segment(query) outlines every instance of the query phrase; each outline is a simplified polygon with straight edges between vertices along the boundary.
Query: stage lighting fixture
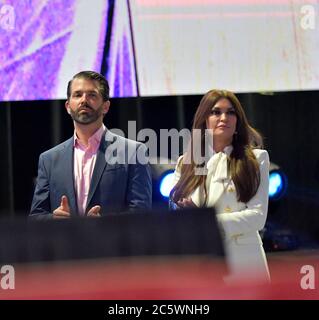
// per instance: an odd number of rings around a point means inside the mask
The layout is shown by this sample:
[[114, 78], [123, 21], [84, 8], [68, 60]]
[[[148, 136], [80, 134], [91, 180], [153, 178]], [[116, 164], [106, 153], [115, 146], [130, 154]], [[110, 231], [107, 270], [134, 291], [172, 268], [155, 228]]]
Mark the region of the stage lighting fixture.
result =
[[279, 166], [273, 163], [270, 164], [269, 177], [269, 199], [272, 200], [277, 200], [283, 197], [286, 192], [288, 183], [287, 178], [285, 174], [280, 168]]
[[[169, 159], [158, 158], [153, 160], [151, 166], [153, 185], [153, 201], [155, 204], [161, 202], [166, 204], [171, 190], [173, 186], [173, 181], [175, 165], [171, 163]], [[269, 201], [276, 201], [280, 199], [285, 195], [287, 188], [287, 178], [285, 174], [277, 164], [271, 162], [269, 172]]]
[[169, 194], [173, 186], [172, 184], [173, 180], [173, 173], [175, 169], [175, 163], [170, 163], [173, 162], [169, 159], [163, 158], [150, 158], [150, 164], [152, 177], [153, 189], [153, 207], [159, 206], [167, 206]]
[[160, 179], [159, 182], [159, 188], [160, 192], [163, 197], [168, 198], [171, 191], [174, 185], [174, 172], [173, 170], [169, 170], [165, 172], [164, 173]]

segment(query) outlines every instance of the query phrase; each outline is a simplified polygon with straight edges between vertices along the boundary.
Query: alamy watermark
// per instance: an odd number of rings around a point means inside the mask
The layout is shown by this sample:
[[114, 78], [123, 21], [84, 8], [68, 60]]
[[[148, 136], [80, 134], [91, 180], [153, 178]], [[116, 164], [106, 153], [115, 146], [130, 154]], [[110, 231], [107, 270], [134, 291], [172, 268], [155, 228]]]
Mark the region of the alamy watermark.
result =
[[195, 173], [199, 175], [206, 174], [206, 165], [211, 155], [213, 138], [210, 129], [201, 130], [197, 129], [189, 130], [185, 128], [179, 131], [176, 129], [160, 129], [159, 136], [152, 128], [145, 128], [137, 132], [136, 127], [136, 121], [128, 121], [128, 132], [127, 139], [141, 142], [145, 145], [136, 149], [134, 145], [130, 146], [125, 140], [118, 137], [118, 136], [127, 138], [121, 129], [110, 129], [111, 133], [108, 133], [104, 136], [108, 146], [105, 151], [105, 159], [108, 164], [134, 164], [138, 163], [143, 164], [176, 164], [178, 157], [182, 154], [187, 154], [183, 160], [184, 165], [194, 163], [197, 169]]
[[300, 270], [300, 274], [302, 274], [303, 275], [300, 280], [300, 287], [304, 290], [314, 290], [315, 288], [315, 270], [313, 266], [311, 265], [303, 265]]
[[14, 30], [15, 26], [15, 22], [16, 18], [15, 11], [14, 7], [10, 5], [0, 5], [0, 29], [7, 30], [5, 31], [10, 31]]
[[[303, 30], [314, 30], [316, 26], [316, 11], [314, 6], [309, 4], [306, 4], [300, 7], [300, 13], [301, 17], [300, 21], [300, 25]], [[14, 7], [8, 4], [0, 6], [0, 28], [7, 31], [14, 30], [15, 26], [15, 22], [16, 16]]]
[[316, 11], [314, 6], [309, 4], [307, 5], [305, 5], [301, 6], [300, 11], [301, 17], [300, 21], [300, 25], [303, 30], [314, 30], [316, 26]]
[[15, 271], [13, 266], [11, 265], [3, 265], [0, 269], [0, 279], [1, 277], [0, 284], [0, 289], [6, 290], [11, 289], [11, 290], [15, 289]]

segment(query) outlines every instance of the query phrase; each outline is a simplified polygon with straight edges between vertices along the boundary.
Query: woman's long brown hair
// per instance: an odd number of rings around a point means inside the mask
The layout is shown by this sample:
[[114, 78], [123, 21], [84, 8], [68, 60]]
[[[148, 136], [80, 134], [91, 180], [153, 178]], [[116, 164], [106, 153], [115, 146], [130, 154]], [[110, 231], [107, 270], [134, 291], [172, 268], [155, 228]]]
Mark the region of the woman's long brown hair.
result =
[[[249, 124], [244, 111], [238, 99], [232, 92], [225, 90], [211, 90], [205, 94], [201, 100], [194, 117], [192, 132], [193, 133], [200, 128], [200, 138], [201, 150], [205, 150], [205, 129], [207, 129], [207, 120], [213, 107], [220, 99], [225, 98], [230, 101], [235, 110], [237, 119], [236, 132], [232, 140], [233, 150], [228, 159], [228, 172], [234, 183], [236, 188], [238, 201], [246, 203], [256, 194], [260, 183], [260, 174], [258, 162], [253, 152], [253, 148], [262, 148], [263, 144], [261, 135], [253, 128]], [[202, 187], [204, 191], [205, 204], [207, 200], [206, 179], [206, 175], [201, 175], [195, 174], [195, 169], [199, 167], [193, 156], [195, 144], [194, 134], [192, 134], [189, 148], [182, 159], [178, 166], [180, 170], [181, 176], [178, 182], [172, 190], [170, 196], [174, 202], [188, 197], [198, 187]]]

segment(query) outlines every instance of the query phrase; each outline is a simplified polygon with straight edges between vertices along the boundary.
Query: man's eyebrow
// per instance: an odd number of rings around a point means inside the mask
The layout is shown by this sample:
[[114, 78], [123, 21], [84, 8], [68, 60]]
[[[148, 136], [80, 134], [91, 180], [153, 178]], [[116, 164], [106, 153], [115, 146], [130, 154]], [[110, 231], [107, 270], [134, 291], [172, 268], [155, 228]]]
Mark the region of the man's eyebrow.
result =
[[84, 92], [93, 93], [99, 93], [97, 91], [93, 90], [87, 90], [89, 91], [81, 90], [76, 90], [72, 92], [75, 93], [80, 93]]

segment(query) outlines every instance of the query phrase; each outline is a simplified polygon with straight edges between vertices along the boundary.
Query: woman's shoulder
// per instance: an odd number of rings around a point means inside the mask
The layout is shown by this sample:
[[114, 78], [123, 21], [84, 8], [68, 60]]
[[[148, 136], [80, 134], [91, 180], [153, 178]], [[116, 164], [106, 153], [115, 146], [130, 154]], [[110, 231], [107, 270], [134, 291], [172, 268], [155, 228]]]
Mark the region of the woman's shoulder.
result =
[[178, 171], [180, 171], [182, 166], [183, 160], [184, 155], [180, 155], [182, 156], [179, 156], [176, 162], [175, 170]]
[[257, 160], [260, 162], [264, 160], [269, 161], [269, 155], [267, 151], [268, 150], [262, 149], [261, 149], [255, 148], [257, 149], [253, 149], [253, 152]]

